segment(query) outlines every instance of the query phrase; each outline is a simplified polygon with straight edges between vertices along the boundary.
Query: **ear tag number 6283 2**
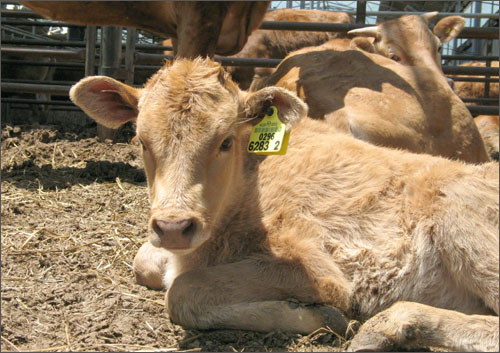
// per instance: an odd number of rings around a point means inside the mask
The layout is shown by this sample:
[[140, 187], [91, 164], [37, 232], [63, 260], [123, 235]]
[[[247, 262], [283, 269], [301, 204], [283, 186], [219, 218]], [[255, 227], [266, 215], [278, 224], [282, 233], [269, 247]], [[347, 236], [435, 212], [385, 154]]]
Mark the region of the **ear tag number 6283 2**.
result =
[[266, 155], [283, 155], [286, 153], [287, 149], [290, 131], [286, 132], [286, 126], [278, 119], [278, 110], [276, 106], [270, 106], [261, 122], [260, 122], [253, 127], [250, 137], [247, 152]]

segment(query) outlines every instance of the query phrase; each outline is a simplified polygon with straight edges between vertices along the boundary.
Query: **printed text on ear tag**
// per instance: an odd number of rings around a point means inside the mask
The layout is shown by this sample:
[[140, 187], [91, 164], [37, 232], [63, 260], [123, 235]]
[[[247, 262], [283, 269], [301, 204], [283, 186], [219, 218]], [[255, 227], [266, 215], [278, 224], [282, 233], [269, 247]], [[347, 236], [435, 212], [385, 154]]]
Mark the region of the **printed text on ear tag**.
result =
[[286, 132], [286, 126], [278, 119], [278, 110], [276, 106], [270, 106], [261, 122], [255, 125], [252, 130], [247, 150], [252, 153], [268, 155], [285, 155], [287, 149], [290, 132]]

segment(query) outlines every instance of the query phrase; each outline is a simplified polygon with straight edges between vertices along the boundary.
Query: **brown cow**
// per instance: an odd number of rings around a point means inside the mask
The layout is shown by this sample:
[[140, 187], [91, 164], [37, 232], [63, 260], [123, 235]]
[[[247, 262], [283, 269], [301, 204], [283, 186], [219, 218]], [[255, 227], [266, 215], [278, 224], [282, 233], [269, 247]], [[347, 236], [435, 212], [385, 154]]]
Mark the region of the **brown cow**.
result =
[[237, 52], [242, 48], [251, 32], [259, 26], [269, 5], [270, 1], [126, 1], [22, 1], [21, 3], [36, 12], [47, 18], [88, 25], [99, 25], [133, 27], [149, 31], [161, 35], [174, 38], [174, 52], [181, 57], [195, 57], [200, 55], [213, 57], [215, 53], [223, 55], [230, 55]]
[[[379, 145], [396, 148], [403, 148], [416, 153], [426, 153], [473, 163], [481, 163], [489, 160], [484, 144], [469, 112], [466, 107], [449, 86], [441, 70], [430, 61], [429, 67], [421, 65], [406, 66], [380, 55], [358, 50], [338, 51], [329, 47], [330, 43], [326, 43], [318, 47], [304, 48], [293, 53], [280, 63], [276, 71], [269, 77], [253, 83], [251, 89], [255, 90], [267, 86], [280, 86], [296, 92], [310, 107], [309, 114], [312, 118], [325, 120], [330, 124], [360, 139]], [[427, 22], [417, 15], [409, 15], [407, 23], [420, 24], [420, 32], [436, 38], [427, 28]]]
[[[104, 76], [84, 78], [70, 92], [72, 100], [99, 123], [114, 127], [136, 119], [138, 138], [141, 142], [151, 202], [151, 244], [162, 248], [157, 256], [165, 258], [150, 269], [165, 274], [167, 309], [172, 320], [186, 327], [199, 329], [226, 328], [266, 331], [278, 330], [308, 333], [326, 324], [343, 335], [346, 325], [342, 315], [366, 321], [351, 343], [352, 350], [383, 350], [431, 345], [458, 350], [498, 350], [499, 272], [498, 196], [499, 192], [499, 163], [473, 165], [432, 156], [374, 146], [337, 131], [322, 122], [306, 119], [307, 106], [292, 93], [282, 88], [270, 87], [251, 93], [241, 91], [219, 64], [207, 59], [178, 60], [155, 74], [142, 89], [136, 89]], [[285, 156], [264, 156], [247, 153], [250, 130], [271, 107], [277, 107], [279, 118], [291, 133], [288, 150]], [[141, 250], [135, 262], [146, 266], [148, 257]]]
[[[293, 51], [308, 46], [313, 46], [321, 44], [329, 40], [343, 36], [341, 32], [325, 32], [303, 31], [277, 30], [259, 30], [253, 32], [249, 37], [247, 42], [241, 51], [231, 57], [240, 58], [274, 58], [281, 59]], [[264, 17], [264, 21], [291, 22], [313, 22], [336, 23], [354, 23], [353, 17], [343, 12], [334, 12], [315, 10], [281, 9], [268, 12]], [[233, 80], [238, 83], [241, 89], [248, 89], [255, 74], [259, 77], [269, 76], [274, 70], [271, 68], [257, 68], [249, 66], [235, 67], [227, 67], [227, 71], [231, 73]]]

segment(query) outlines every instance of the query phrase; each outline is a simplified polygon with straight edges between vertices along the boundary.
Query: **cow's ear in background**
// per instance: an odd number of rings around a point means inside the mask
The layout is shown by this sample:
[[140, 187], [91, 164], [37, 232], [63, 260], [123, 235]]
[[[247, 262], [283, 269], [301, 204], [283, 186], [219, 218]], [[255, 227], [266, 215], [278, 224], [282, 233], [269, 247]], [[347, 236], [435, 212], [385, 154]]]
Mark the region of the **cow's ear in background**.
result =
[[307, 115], [308, 109], [307, 105], [293, 93], [286, 89], [278, 87], [267, 87], [252, 93], [248, 93], [245, 100], [245, 120], [247, 120], [254, 124], [258, 123], [264, 116], [269, 106], [276, 106], [278, 110], [278, 116], [281, 122], [286, 125], [286, 130], [288, 131], [298, 122]]
[[107, 76], [91, 76], [83, 79], [71, 88], [70, 93], [71, 100], [83, 110], [88, 115], [97, 122], [109, 128], [117, 128], [127, 122], [137, 118], [138, 111], [137, 104], [142, 90], [131, 87]]
[[433, 30], [433, 33], [440, 39], [443, 44], [457, 37], [465, 25], [465, 19], [460, 16], [448, 16], [438, 21]]

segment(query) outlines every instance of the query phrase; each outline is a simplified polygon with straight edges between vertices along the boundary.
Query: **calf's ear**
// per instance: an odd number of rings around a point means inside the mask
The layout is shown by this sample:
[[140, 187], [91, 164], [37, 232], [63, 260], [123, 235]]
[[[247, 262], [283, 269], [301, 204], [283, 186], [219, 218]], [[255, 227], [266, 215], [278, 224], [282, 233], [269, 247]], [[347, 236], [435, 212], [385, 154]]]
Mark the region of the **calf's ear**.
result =
[[286, 89], [278, 87], [267, 87], [252, 93], [248, 93], [244, 102], [245, 116], [245, 120], [255, 124], [259, 122], [264, 116], [268, 107], [272, 106], [276, 106], [278, 110], [278, 116], [281, 122], [286, 125], [286, 130], [289, 131], [301, 119], [307, 115], [308, 109], [307, 105], [293, 93]]
[[356, 37], [351, 40], [350, 44], [350, 48], [353, 49], [359, 49], [367, 52], [374, 53], [375, 53], [375, 46], [374, 46], [372, 38], [362, 37]]
[[71, 100], [93, 119], [104, 126], [111, 128], [117, 128], [129, 121], [136, 119], [138, 112], [138, 101], [140, 97], [141, 90], [132, 87], [106, 76], [91, 76], [83, 79], [71, 88], [70, 93]]
[[444, 43], [449, 41], [457, 37], [463, 28], [465, 24], [465, 19], [460, 16], [450, 16], [442, 18], [440, 21], [438, 21], [433, 30], [433, 33]]

